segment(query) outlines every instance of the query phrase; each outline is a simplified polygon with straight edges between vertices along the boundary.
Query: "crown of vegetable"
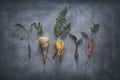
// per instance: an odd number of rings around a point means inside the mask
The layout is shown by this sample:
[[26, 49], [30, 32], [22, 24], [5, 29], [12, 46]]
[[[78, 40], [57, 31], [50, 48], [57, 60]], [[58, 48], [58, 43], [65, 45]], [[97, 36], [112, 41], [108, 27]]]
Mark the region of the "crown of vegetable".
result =
[[70, 23], [66, 24], [65, 24], [67, 20], [66, 21], [67, 8], [66, 6], [63, 11], [59, 13], [59, 15], [56, 19], [56, 23], [54, 27], [54, 31], [56, 36], [59, 37], [60, 37], [68, 33], [71, 29], [71, 24]]

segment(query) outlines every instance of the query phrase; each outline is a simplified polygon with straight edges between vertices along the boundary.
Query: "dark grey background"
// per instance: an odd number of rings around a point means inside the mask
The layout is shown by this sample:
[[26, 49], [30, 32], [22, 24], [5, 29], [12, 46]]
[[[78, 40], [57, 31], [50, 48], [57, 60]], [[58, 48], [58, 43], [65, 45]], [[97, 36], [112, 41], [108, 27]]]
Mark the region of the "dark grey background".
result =
[[[120, 4], [118, 0], [97, 0], [99, 1], [91, 0], [43, 0], [45, 1], [39, 0], [36, 1], [32, 0], [1, 0], [0, 3], [0, 80], [55, 80], [108, 80], [119, 80], [120, 78], [120, 38]], [[87, 41], [85, 40], [84, 39], [82, 45], [79, 46], [79, 62], [78, 67], [76, 64], [74, 58], [74, 51], [75, 47], [74, 43], [70, 37], [68, 36], [64, 39], [65, 43], [65, 51], [63, 59], [61, 64], [56, 64], [56, 60], [52, 58], [53, 43], [56, 38], [53, 31], [55, 20], [59, 13], [63, 10], [66, 5], [68, 9], [67, 19], [72, 25], [72, 29], [70, 32], [75, 35], [79, 38], [81, 38], [81, 34], [80, 36], [81, 31], [86, 31], [89, 35], [90, 33], [90, 28], [93, 24], [98, 23], [100, 24], [100, 28], [99, 32], [94, 35], [94, 46], [93, 53], [89, 62], [85, 67], [84, 65], [87, 60], [88, 59], [86, 50], [87, 48]], [[41, 51], [39, 47], [38, 38], [39, 36], [35, 30], [34, 29], [31, 33], [31, 40], [32, 56], [30, 60], [28, 59], [28, 55], [27, 44], [25, 40], [20, 41], [19, 38], [21, 36], [25, 36], [25, 32], [22, 29], [14, 27], [15, 23], [20, 23], [26, 26], [27, 30], [32, 22], [37, 22], [39, 21], [43, 24], [44, 28], [45, 31], [49, 38], [49, 46], [47, 64], [44, 69]]]

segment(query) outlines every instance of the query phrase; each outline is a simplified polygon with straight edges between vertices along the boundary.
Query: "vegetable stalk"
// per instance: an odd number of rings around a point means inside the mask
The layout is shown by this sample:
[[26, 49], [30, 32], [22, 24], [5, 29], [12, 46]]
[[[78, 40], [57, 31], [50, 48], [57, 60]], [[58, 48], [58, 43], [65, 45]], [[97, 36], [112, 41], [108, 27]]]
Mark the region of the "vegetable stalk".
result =
[[[23, 24], [16, 23], [15, 26], [22, 28], [27, 34], [27, 39], [26, 37], [27, 41], [28, 47], [29, 56], [28, 54], [29, 60], [31, 57], [31, 52], [30, 39], [30, 34], [29, 30], [26, 29], [25, 26], [21, 25]], [[23, 38], [22, 37], [22, 39], [23, 39]]]

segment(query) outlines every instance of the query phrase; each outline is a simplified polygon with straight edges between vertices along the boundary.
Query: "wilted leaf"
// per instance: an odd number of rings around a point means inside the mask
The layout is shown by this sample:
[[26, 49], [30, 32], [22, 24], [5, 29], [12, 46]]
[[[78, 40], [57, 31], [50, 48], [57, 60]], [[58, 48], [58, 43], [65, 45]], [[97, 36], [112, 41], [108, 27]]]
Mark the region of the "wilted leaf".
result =
[[18, 23], [16, 23], [15, 26], [23, 28], [23, 30], [25, 30], [28, 36], [29, 38], [30, 36], [30, 35], [27, 29], [22, 25]]
[[77, 43], [78, 45], [82, 43], [82, 39], [79, 39]]
[[76, 42], [77, 41], [77, 37], [76, 36], [69, 33], [70, 37]]

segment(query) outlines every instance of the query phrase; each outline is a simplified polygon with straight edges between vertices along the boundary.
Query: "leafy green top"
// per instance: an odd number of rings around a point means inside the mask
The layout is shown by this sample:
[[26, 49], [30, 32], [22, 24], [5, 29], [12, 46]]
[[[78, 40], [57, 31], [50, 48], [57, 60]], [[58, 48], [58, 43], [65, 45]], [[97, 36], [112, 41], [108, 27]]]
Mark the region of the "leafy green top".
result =
[[31, 27], [35, 27], [37, 30], [39, 34], [43, 34], [44, 33], [42, 25], [40, 22], [36, 23], [34, 21], [31, 25]]
[[91, 27], [91, 31], [92, 33], [96, 33], [99, 29], [99, 24], [93, 24], [93, 27]]
[[90, 41], [94, 33], [96, 33], [99, 29], [99, 24], [93, 24], [93, 26], [91, 28], [91, 33], [92, 31], [90, 38], [86, 32], [81, 32], [81, 35], [86, 39], [90, 39]]
[[[65, 25], [66, 21], [67, 7], [65, 7], [63, 11], [59, 13], [59, 15], [56, 19], [56, 23], [54, 27], [54, 31], [56, 36], [59, 37], [60, 37], [68, 33], [71, 29], [71, 24], [69, 23]], [[63, 26], [64, 26], [64, 27], [63, 28]]]

